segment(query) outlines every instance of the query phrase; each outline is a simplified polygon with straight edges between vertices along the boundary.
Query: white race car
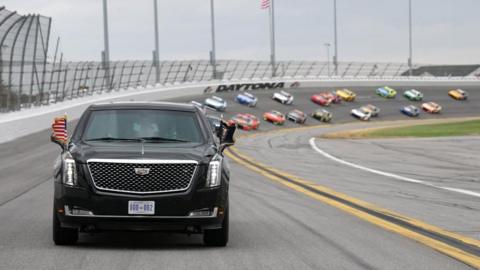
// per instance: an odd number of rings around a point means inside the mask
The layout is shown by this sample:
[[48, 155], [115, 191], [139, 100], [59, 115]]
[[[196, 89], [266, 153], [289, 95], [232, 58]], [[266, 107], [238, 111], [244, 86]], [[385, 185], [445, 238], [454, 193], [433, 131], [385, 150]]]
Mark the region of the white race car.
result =
[[380, 109], [373, 105], [369, 104], [360, 108], [361, 111], [364, 112], [370, 112], [371, 116], [373, 117], [377, 117], [379, 115], [380, 111]]
[[288, 105], [293, 103], [294, 98], [291, 94], [284, 91], [279, 91], [281, 92], [275, 92], [272, 97], [272, 99], [279, 102], [283, 104], [288, 104]]
[[206, 109], [207, 107], [203, 104], [199, 102], [195, 101], [190, 101], [190, 105], [191, 104], [199, 108], [202, 112], [206, 113]]
[[362, 108], [358, 109], [352, 109], [351, 111], [351, 115], [354, 117], [363, 121], [369, 121], [372, 116], [371, 112], [367, 110], [363, 110]]
[[217, 96], [212, 96], [212, 97], [205, 99], [204, 105], [214, 109], [218, 111], [225, 111], [227, 106], [227, 102], [221, 98]]

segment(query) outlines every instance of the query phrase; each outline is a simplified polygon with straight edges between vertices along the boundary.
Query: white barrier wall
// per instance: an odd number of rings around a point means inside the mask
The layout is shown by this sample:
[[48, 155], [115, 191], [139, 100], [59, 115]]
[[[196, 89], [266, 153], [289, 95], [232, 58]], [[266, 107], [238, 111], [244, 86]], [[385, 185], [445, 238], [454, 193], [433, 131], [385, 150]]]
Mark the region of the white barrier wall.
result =
[[330, 87], [373, 87], [386, 85], [393, 86], [409, 86], [413, 87], [430, 86], [461, 87], [480, 87], [480, 80], [461, 80], [448, 78], [442, 79], [392, 79], [358, 79], [326, 79], [322, 80], [290, 79], [266, 80], [256, 79], [248, 81], [240, 81], [197, 83], [193, 83], [178, 85], [165, 86], [153, 89], [133, 89], [125, 91], [105, 93], [101, 95], [94, 95], [37, 108], [27, 109], [17, 112], [0, 114], [0, 143], [8, 142], [17, 138], [41, 131], [49, 128], [52, 120], [55, 117], [67, 113], [70, 121], [78, 119], [86, 108], [92, 104], [104, 102], [135, 101], [147, 101], [171, 99], [172, 98], [204, 94], [206, 92], [214, 92], [218, 89], [225, 89], [232, 85], [241, 90], [256, 88], [261, 89], [263, 84], [267, 84], [274, 87], [283, 85], [287, 89], [294, 85], [301, 88], [308, 88], [317, 87], [320, 89]]

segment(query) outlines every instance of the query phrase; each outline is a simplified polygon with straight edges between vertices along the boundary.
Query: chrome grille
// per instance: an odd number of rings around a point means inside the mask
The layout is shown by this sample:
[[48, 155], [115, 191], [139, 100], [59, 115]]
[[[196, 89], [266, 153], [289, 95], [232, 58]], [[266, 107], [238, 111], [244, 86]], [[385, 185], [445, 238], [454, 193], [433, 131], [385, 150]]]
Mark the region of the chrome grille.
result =
[[[88, 167], [95, 187], [99, 190], [113, 192], [144, 194], [160, 193], [182, 191], [188, 189], [191, 183], [197, 167], [197, 161], [183, 160], [88, 160]], [[144, 174], [146, 170], [149, 174]]]

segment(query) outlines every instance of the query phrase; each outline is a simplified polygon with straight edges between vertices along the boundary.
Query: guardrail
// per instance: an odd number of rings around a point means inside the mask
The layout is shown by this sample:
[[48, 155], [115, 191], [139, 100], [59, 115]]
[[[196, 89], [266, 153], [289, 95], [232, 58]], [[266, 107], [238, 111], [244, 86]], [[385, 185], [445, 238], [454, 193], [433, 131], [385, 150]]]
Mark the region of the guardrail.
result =
[[[160, 76], [157, 82], [156, 73], [156, 65], [150, 61], [123, 61], [111, 62], [106, 69], [100, 62], [69, 62], [47, 63], [45, 72], [44, 81], [27, 82], [21, 72], [0, 70], [0, 74], [3, 82], [7, 75], [9, 84], [0, 85], [0, 97], [4, 102], [0, 102], [0, 112], [14, 111], [35, 106], [41, 106], [92, 95], [119, 91], [127, 89], [142, 89], [182, 83], [189, 83], [215, 81], [256, 81], [272, 79], [270, 63], [266, 61], [251, 61], [223, 60], [217, 62], [217, 73], [214, 78], [211, 62], [203, 60], [193, 60], [189, 61], [164, 61], [159, 63]], [[465, 77], [410, 77], [402, 76], [408, 68], [406, 64], [398, 63], [381, 63], [339, 62], [338, 73], [334, 74], [333, 64], [327, 62], [305, 61], [280, 61], [277, 67], [277, 79], [297, 79], [330, 81], [335, 80], [433, 80], [479, 81], [478, 77], [473, 76]], [[33, 66], [22, 70], [34, 70]]]

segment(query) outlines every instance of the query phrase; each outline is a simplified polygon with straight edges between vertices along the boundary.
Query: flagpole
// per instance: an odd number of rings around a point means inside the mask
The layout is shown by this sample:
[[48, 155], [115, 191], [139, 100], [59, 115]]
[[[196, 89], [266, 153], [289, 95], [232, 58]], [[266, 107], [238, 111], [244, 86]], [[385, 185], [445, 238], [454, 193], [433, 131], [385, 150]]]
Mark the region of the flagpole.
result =
[[274, 0], [270, 0], [269, 14], [270, 18], [270, 34], [271, 58], [272, 77], [276, 77], [276, 61], [275, 42], [275, 28], [274, 9]]
[[334, 0], [334, 57], [333, 61], [334, 67], [334, 75], [337, 76], [338, 76], [338, 51], [337, 26], [337, 0]]

